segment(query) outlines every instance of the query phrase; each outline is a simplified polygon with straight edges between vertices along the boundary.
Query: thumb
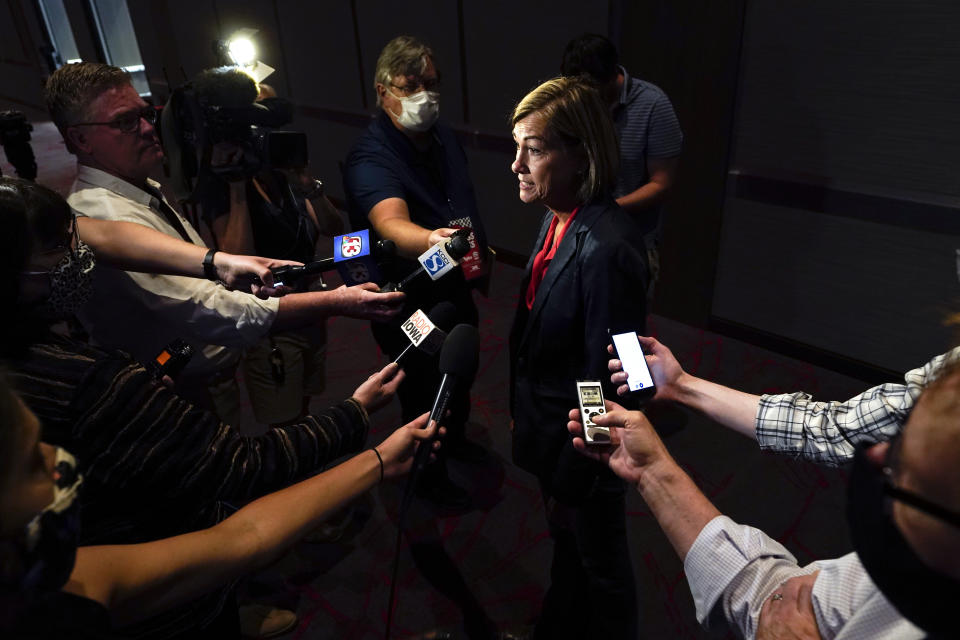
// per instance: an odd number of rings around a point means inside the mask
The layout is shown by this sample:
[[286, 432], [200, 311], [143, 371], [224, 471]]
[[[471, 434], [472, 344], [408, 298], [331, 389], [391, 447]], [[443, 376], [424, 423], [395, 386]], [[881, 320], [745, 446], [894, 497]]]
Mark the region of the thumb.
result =
[[626, 416], [626, 412], [619, 410], [608, 410], [608, 412], [603, 414], [596, 415], [591, 418], [595, 424], [607, 427], [625, 426]]

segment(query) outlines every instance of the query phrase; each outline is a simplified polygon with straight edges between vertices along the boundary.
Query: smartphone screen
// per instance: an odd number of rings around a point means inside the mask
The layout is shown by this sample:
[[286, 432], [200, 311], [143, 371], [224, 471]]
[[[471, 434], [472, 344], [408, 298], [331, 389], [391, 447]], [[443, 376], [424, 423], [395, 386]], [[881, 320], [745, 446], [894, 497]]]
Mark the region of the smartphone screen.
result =
[[613, 334], [612, 337], [617, 354], [623, 365], [623, 369], [628, 375], [627, 383], [630, 391], [635, 392], [654, 387], [654, 383], [646, 363], [642, 349], [634, 332]]

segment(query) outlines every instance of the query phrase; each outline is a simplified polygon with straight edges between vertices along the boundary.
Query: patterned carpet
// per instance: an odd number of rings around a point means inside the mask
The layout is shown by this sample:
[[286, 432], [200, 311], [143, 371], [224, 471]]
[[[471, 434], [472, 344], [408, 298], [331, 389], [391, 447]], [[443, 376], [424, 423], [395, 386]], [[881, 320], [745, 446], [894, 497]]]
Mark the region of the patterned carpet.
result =
[[[486, 464], [451, 463], [455, 480], [472, 491], [480, 507], [462, 516], [433, 519], [422, 503], [414, 511], [423, 535], [438, 535], [486, 612], [503, 629], [521, 629], [536, 618], [549, 574], [551, 550], [539, 491], [532, 477], [510, 464], [507, 400], [508, 371], [507, 336], [518, 289], [520, 270], [499, 264], [490, 298], [478, 298], [481, 314], [480, 372], [473, 388], [473, 407], [468, 434], [494, 454]], [[673, 454], [720, 509], [737, 520], [759, 526], [786, 544], [803, 561], [842, 554], [850, 548], [843, 519], [843, 473], [760, 453], [754, 443], [688, 411], [661, 406], [651, 410], [652, 419]], [[293, 638], [383, 638], [396, 528], [389, 514], [395, 513], [399, 490], [388, 485], [375, 492], [363, 510], [364, 523], [335, 544], [302, 544], [270, 573], [285, 603], [296, 608], [302, 620]], [[866, 388], [866, 384], [653, 315], [648, 322], [652, 333], [672, 348], [688, 371], [756, 393], [804, 389], [817, 397], [845, 399]], [[628, 501], [628, 521], [644, 638], [712, 638], [697, 625], [681, 564], [638, 495], [632, 492]], [[460, 610], [431, 587], [414, 565], [404, 542], [392, 638], [414, 637], [435, 627], [460, 633]], [[351, 388], [383, 360], [366, 328], [356, 321], [335, 318], [330, 324], [329, 370], [330, 399], [347, 396]], [[395, 406], [376, 415], [372, 442], [380, 440], [397, 423]]]
[[[509, 463], [507, 335], [518, 290], [520, 270], [499, 264], [489, 298], [478, 298], [481, 315], [481, 355], [468, 434], [492, 453], [484, 463], [451, 463], [453, 479], [472, 491], [477, 508], [462, 516], [437, 518], [422, 504], [415, 504], [410, 516], [417, 540], [440, 540], [489, 616], [503, 629], [521, 629], [536, 618], [547, 581], [551, 550], [538, 489], [532, 478]], [[845, 474], [760, 453], [754, 443], [683, 409], [656, 407], [649, 413], [673, 454], [720, 509], [737, 520], [759, 526], [782, 541], [803, 561], [842, 554], [849, 548], [843, 514]], [[370, 639], [383, 637], [396, 529], [394, 521], [400, 490], [386, 484], [361, 501], [348, 519], [345, 533], [334, 542], [300, 544], [276, 565], [249, 582], [248, 591], [258, 598], [294, 608], [301, 618], [297, 629], [284, 637], [310, 639]], [[863, 383], [723, 337], [697, 330], [654, 315], [647, 322], [652, 334], [672, 348], [688, 372], [756, 393], [804, 389], [821, 399], [846, 399], [867, 387]], [[643, 638], [712, 638], [698, 626], [681, 564], [637, 494], [629, 494], [628, 519]], [[440, 627], [460, 635], [461, 615], [456, 606], [432, 588], [414, 566], [405, 539], [402, 551], [393, 637], [406, 639]], [[363, 322], [336, 318], [329, 323], [328, 393], [314, 402], [319, 405], [349, 396], [359, 382], [385, 362]], [[37, 123], [33, 141], [40, 167], [39, 181], [65, 193], [75, 167], [51, 123]], [[376, 444], [397, 424], [398, 408], [394, 405], [375, 415], [371, 441]], [[248, 411], [241, 426], [248, 431], [257, 430]], [[10, 165], [0, 161], [0, 170], [11, 176]]]

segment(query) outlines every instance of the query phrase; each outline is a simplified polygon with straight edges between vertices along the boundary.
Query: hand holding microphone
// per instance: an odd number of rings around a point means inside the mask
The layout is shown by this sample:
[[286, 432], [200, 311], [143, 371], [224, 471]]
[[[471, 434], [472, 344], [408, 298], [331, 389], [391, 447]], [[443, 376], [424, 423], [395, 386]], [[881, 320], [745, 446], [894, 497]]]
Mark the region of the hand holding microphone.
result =
[[414, 458], [429, 458], [433, 452], [440, 448], [440, 442], [435, 440], [438, 433], [443, 433], [443, 428], [438, 428], [435, 423], [428, 423], [429, 414], [425, 413], [420, 417], [397, 429], [375, 448], [382, 462], [383, 478], [390, 479], [402, 475], [411, 469]]
[[[383, 291], [403, 291], [415, 281], [427, 276], [432, 280], [437, 280], [456, 268], [459, 262], [471, 249], [468, 238], [469, 230], [459, 229], [448, 236], [439, 236], [443, 238], [418, 257], [421, 266], [405, 278], [399, 283], [389, 283], [380, 289]], [[434, 232], [447, 231], [442, 229]]]
[[428, 237], [428, 243], [431, 247], [439, 243], [447, 241], [457, 230], [453, 228], [445, 228], [438, 228], [431, 231]]
[[[476, 328], [467, 324], [457, 324], [447, 337], [441, 350], [438, 369], [443, 376], [429, 417], [431, 425], [439, 423], [443, 417], [453, 393], [458, 385], [470, 385], [476, 373], [479, 361], [479, 334]], [[411, 486], [415, 485], [418, 474], [427, 461], [430, 449], [422, 446], [417, 453], [410, 480]]]

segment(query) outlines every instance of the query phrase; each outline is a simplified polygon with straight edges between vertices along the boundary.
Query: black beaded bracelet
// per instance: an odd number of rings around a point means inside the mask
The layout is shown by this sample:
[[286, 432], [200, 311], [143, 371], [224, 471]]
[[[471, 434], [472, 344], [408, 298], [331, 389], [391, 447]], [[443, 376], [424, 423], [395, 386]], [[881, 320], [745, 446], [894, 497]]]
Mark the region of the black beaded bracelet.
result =
[[384, 466], [383, 461], [381, 455], [377, 449], [374, 447], [371, 449], [377, 457], [379, 462], [380, 474], [380, 482], [382, 482], [384, 478]]

